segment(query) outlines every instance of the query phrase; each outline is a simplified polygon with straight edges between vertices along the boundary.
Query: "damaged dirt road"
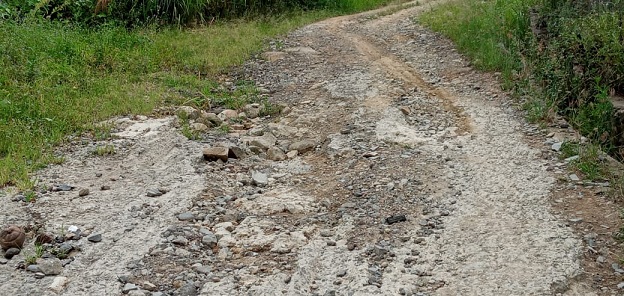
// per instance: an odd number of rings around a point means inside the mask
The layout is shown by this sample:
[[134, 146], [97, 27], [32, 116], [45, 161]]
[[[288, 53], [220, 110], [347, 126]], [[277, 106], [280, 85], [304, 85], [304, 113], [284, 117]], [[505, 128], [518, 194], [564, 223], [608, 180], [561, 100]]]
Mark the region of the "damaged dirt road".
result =
[[[90, 190], [89, 195], [79, 197], [77, 191], [46, 192], [34, 203], [6, 201], [2, 223], [24, 225], [40, 222], [47, 232], [62, 233], [72, 224], [87, 234], [102, 234], [101, 242], [68, 239], [70, 252], [59, 275], [36, 278], [35, 273], [14, 267], [35, 251], [31, 241], [20, 255], [0, 266], [0, 289], [3, 295], [390, 295], [593, 295], [592, 289], [574, 280], [581, 272], [582, 241], [563, 220], [552, 213], [549, 200], [557, 179], [541, 156], [544, 137], [516, 113], [492, 76], [472, 70], [450, 42], [419, 26], [413, 19], [435, 1], [325, 20], [297, 30], [261, 57], [246, 63], [238, 77], [252, 80], [266, 90], [271, 101], [288, 107], [278, 116], [243, 120], [245, 128], [226, 134], [208, 130], [198, 142], [182, 136], [175, 117], [125, 118], [113, 120], [117, 126], [114, 139], [96, 142], [89, 140], [64, 148], [66, 163], [38, 172], [41, 185], [69, 184]], [[201, 152], [205, 147], [231, 147], [238, 159], [210, 162], [201, 159]], [[93, 156], [94, 146], [113, 145], [117, 154], [105, 157]]]

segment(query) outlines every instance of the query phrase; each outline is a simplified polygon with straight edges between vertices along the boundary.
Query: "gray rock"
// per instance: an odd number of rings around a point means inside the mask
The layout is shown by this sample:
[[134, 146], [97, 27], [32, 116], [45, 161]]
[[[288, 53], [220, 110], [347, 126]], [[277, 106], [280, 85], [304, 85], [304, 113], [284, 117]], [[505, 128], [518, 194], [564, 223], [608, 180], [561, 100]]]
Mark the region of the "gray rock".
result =
[[624, 282], [620, 282], [617, 286], [618, 289], [624, 289]]
[[579, 159], [579, 155], [574, 155], [576, 156], [569, 157], [565, 159], [564, 158], [564, 162], [568, 163], [574, 161], [578, 160]]
[[200, 115], [200, 111], [190, 106], [180, 106], [177, 111], [178, 111], [178, 116], [184, 117], [185, 118], [194, 120], [198, 118]]
[[214, 113], [202, 113], [202, 118], [203, 120], [208, 122], [215, 126], [218, 126], [222, 124], [224, 122]]
[[267, 158], [274, 161], [282, 161], [286, 159], [287, 157], [285, 153], [280, 149], [276, 147], [272, 147], [267, 150]]
[[102, 235], [100, 234], [93, 234], [87, 237], [88, 242], [89, 241], [95, 243], [101, 242], [102, 238]]
[[267, 185], [268, 185], [268, 176], [265, 174], [261, 172], [256, 171], [252, 171], [252, 184], [255, 185], [259, 187], [263, 187]]
[[188, 245], [189, 241], [185, 237], [181, 236], [178, 236], [171, 241], [171, 242], [178, 245]]
[[89, 195], [89, 189], [84, 188], [80, 190], [78, 194], [81, 197]]
[[313, 150], [317, 143], [311, 140], [303, 140], [301, 141], [296, 142], [292, 143], [289, 147], [289, 150], [294, 150], [298, 151], [298, 153], [302, 154], [307, 152]]
[[137, 290], [140, 288], [134, 284], [130, 283], [126, 283], [123, 287], [122, 289], [122, 293], [127, 294], [131, 291]]
[[570, 176], [569, 174], [569, 179], [572, 181], [578, 181], [581, 179], [575, 174], [571, 174]]
[[216, 235], [213, 233], [212, 232], [205, 234], [202, 238], [202, 243], [207, 246], [211, 248], [215, 247], [218, 241]]
[[26, 270], [32, 272], [41, 272], [41, 270], [38, 265], [34, 264], [33, 264], [26, 266]]
[[3, 258], [0, 258], [0, 265], [3, 265], [8, 263], [8, 260]]
[[181, 287], [176, 291], [176, 295], [183, 296], [196, 296], [197, 294], [197, 290], [194, 284], [190, 283], [187, 284]]
[[37, 260], [37, 265], [39, 265], [39, 270], [46, 275], [57, 275], [61, 273], [63, 269], [61, 261], [57, 258], [40, 258], [38, 259]]
[[208, 147], [210, 148], [205, 148], [203, 151], [203, 156], [204, 160], [210, 161], [214, 161], [221, 160], [225, 162], [228, 160], [229, 150], [227, 147]]
[[153, 292], [152, 291], [151, 296], [165, 296], [165, 294], [161, 292]]
[[185, 212], [183, 213], [182, 213], [177, 216], [180, 221], [189, 221], [195, 219], [195, 217], [193, 213], [191, 212]]
[[262, 136], [253, 138], [250, 142], [250, 145], [258, 147], [264, 150], [266, 150], [274, 146], [277, 140], [275, 136], [270, 133], [266, 133]]
[[561, 147], [562, 147], [562, 143], [561, 142], [557, 142], [557, 143], [552, 144], [551, 149], [554, 151], [558, 151], [556, 152], [560, 151]]
[[246, 157], [246, 153], [242, 148], [234, 146], [228, 148], [228, 157], [230, 158], [237, 159], [241, 159]]
[[37, 279], [41, 279], [45, 277], [45, 274], [41, 272], [38, 272], [34, 274], [34, 277]]
[[110, 186], [106, 185], [102, 185], [100, 189], [102, 191], [110, 190], [111, 188]]
[[212, 269], [208, 266], [199, 265], [195, 266], [194, 265], [193, 270], [201, 274], [210, 274], [211, 270]]
[[57, 293], [62, 291], [65, 287], [69, 281], [67, 277], [58, 276], [54, 278], [54, 279], [50, 286], [48, 288], [53, 291], [57, 292]]
[[18, 248], [9, 248], [9, 249], [5, 251], [4, 257], [7, 259], [12, 259], [14, 256], [19, 254], [20, 253], [20, 249]]
[[53, 185], [52, 191], [70, 191], [74, 189], [76, 187], [74, 186], [73, 186], [65, 184], [59, 184], [54, 186]]
[[149, 197], [157, 197], [162, 195], [163, 193], [158, 189], [154, 188], [150, 188], [149, 190], [148, 188], [146, 195]]

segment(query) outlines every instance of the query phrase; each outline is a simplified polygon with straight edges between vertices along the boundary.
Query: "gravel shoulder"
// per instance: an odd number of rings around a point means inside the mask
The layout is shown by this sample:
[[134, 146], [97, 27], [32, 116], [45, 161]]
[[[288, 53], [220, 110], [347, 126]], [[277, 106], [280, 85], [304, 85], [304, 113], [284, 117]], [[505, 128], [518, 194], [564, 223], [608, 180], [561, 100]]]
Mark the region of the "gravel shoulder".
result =
[[[37, 176], [45, 185], [72, 184], [76, 190], [48, 192], [35, 203], [5, 201], [3, 224], [29, 225], [36, 221], [50, 232], [76, 225], [88, 235], [102, 234], [101, 243], [82, 239], [72, 241], [74, 250], [60, 275], [36, 279], [31, 272], [15, 268], [19, 258], [0, 265], [0, 290], [9, 295], [506, 295], [595, 295], [610, 292], [583, 282], [583, 239], [550, 203], [559, 187], [552, 159], [543, 157], [545, 135], [521, 118], [497, 84], [494, 76], [474, 71], [449, 41], [419, 26], [414, 20], [423, 9], [444, 1], [421, 2], [399, 10], [381, 10], [326, 20], [297, 30], [257, 58], [249, 61], [233, 76], [257, 81], [272, 101], [287, 107], [281, 116], [246, 119], [244, 128], [225, 134], [207, 130], [201, 141], [192, 141], [182, 136], [175, 116], [161, 116], [112, 119], [117, 131], [113, 140], [77, 143], [63, 149], [67, 162], [42, 170]], [[226, 162], [202, 160], [202, 148], [219, 146], [242, 153]], [[101, 145], [113, 145], [117, 153], [112, 156], [95, 156], [92, 150]], [[49, 287], [59, 276], [68, 280], [59, 288]], [[78, 197], [79, 188], [89, 188], [90, 194]], [[19, 256], [35, 251], [30, 245]]]

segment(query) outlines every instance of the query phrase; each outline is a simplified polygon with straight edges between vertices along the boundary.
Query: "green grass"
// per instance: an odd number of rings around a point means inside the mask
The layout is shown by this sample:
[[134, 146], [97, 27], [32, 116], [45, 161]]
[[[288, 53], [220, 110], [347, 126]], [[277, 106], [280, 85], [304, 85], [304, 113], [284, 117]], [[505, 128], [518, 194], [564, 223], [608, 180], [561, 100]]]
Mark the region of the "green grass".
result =
[[[110, 136], [110, 127], [96, 124], [113, 116], [135, 114], [149, 114], [155, 107], [165, 105], [189, 104], [204, 108], [216, 105], [237, 109], [250, 102], [258, 102], [265, 105], [265, 115], [279, 112], [279, 107], [270, 104], [259, 96], [252, 85], [240, 87], [237, 93], [222, 91], [217, 81], [219, 75], [234, 66], [240, 65], [254, 53], [262, 49], [268, 39], [284, 34], [293, 29], [326, 17], [378, 7], [389, 0], [346, 0], [330, 4], [332, 10], [301, 11], [272, 16], [217, 22], [209, 26], [186, 30], [158, 27], [141, 27], [130, 30], [116, 25], [105, 25], [94, 27], [29, 18], [21, 22], [0, 20], [0, 187], [10, 185], [23, 189], [31, 188], [35, 185], [28, 176], [34, 171], [53, 163], [61, 163], [63, 159], [53, 154], [53, 148], [66, 140], [68, 135], [81, 134], [100, 141]], [[95, 154], [109, 154], [105, 148]], [[187, 129], [188, 136], [194, 136]]]

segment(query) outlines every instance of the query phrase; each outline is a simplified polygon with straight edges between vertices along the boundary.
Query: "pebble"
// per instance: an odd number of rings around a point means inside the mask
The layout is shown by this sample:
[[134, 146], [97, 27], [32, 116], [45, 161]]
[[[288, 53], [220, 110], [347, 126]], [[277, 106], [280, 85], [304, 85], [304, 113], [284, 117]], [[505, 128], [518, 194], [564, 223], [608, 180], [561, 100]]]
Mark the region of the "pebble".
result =
[[150, 188], [149, 190], [148, 188], [146, 195], [149, 197], [157, 197], [162, 195], [163, 193], [158, 189], [154, 188]]
[[193, 220], [195, 217], [193, 213], [191, 212], [185, 212], [183, 213], [182, 213], [177, 216], [180, 221], [186, 221]]
[[295, 142], [289, 145], [289, 151], [291, 151], [295, 150], [302, 154], [312, 150], [316, 145], [317, 144], [313, 141], [309, 140], [303, 140], [301, 141]]
[[569, 177], [570, 180], [573, 181], [580, 181], [580, 178], [575, 174], [570, 174]]
[[89, 189], [84, 188], [80, 190], [78, 194], [81, 197], [89, 195]]
[[624, 282], [620, 282], [617, 286], [618, 289], [624, 289]]
[[5, 252], [4, 257], [7, 259], [12, 259], [14, 256], [19, 254], [20, 253], [20, 249], [16, 248], [10, 248]]
[[41, 271], [38, 265], [34, 264], [33, 264], [26, 266], [26, 270], [32, 272], [41, 272]]
[[122, 293], [126, 294], [131, 291], [136, 290], [138, 290], [138, 287], [134, 284], [130, 283], [126, 283], [123, 287], [122, 289]]
[[87, 237], [87, 240], [94, 243], [101, 242], [102, 238], [102, 235], [100, 234], [94, 234]]
[[41, 279], [45, 277], [46, 276], [45, 274], [41, 272], [38, 272], [34, 274], [34, 277], [38, 279]]
[[226, 147], [212, 147], [208, 148], [203, 149], [203, 156], [204, 160], [209, 161], [215, 161], [220, 160], [224, 162], [228, 161], [229, 149]]
[[61, 292], [65, 287], [69, 281], [67, 277], [58, 276], [56, 277], [55, 277], [53, 281], [48, 288], [56, 292]]
[[8, 260], [3, 258], [0, 258], [0, 265], [3, 265], [8, 263]]
[[218, 241], [216, 235], [213, 233], [212, 232], [205, 234], [202, 238], [202, 243], [206, 245], [211, 248], [212, 248], [216, 245]]
[[111, 188], [110, 186], [106, 185], [102, 185], [100, 188], [101, 192], [102, 191], [110, 190]]
[[562, 147], [562, 143], [561, 142], [557, 142], [557, 143], [552, 144], [551, 149], [554, 151], [558, 151], [556, 152], [560, 151], [561, 147]]
[[252, 171], [252, 184], [257, 186], [259, 187], [263, 187], [267, 185], [268, 185], [268, 176], [262, 172]]
[[61, 273], [63, 269], [61, 261], [57, 258], [41, 258], [37, 259], [37, 264], [42, 273], [46, 275], [57, 275]]
[[181, 287], [176, 291], [176, 295], [185, 296], [193, 296], [197, 295], [197, 290], [194, 284], [190, 283], [187, 284]]

